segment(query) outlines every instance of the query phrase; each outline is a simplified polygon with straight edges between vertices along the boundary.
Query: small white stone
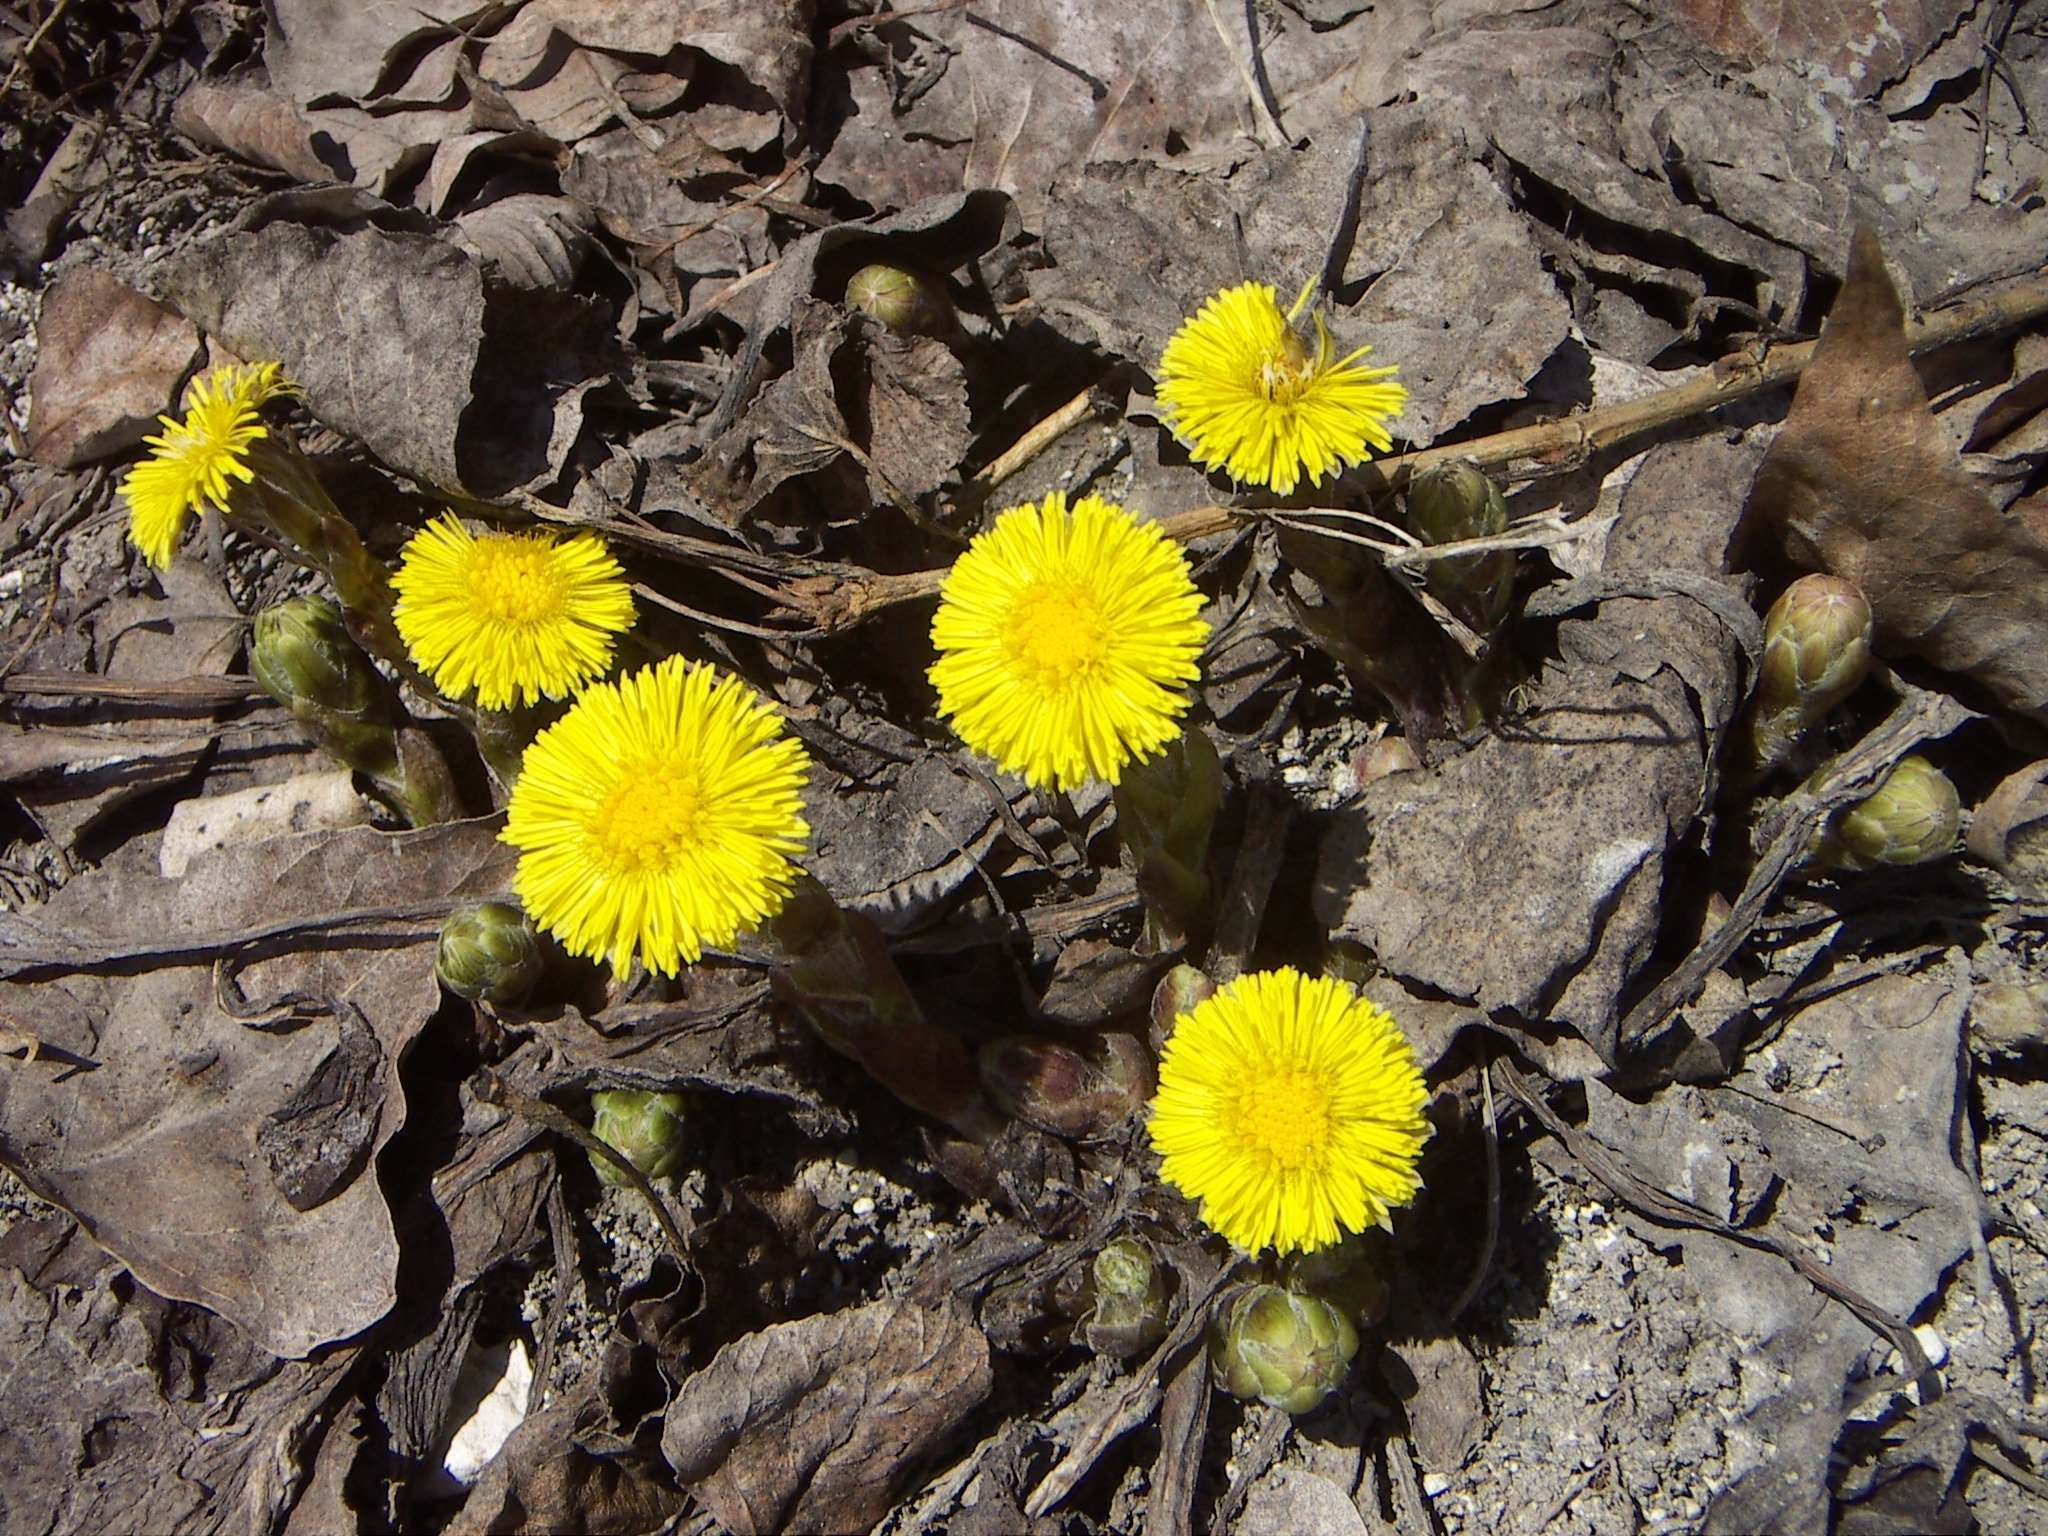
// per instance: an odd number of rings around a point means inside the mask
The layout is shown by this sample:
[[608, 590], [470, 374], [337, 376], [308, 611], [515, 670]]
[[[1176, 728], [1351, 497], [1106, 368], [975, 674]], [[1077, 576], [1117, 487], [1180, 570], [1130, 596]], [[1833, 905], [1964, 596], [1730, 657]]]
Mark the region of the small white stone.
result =
[[1421, 1481], [1422, 1490], [1427, 1497], [1434, 1499], [1445, 1493], [1451, 1486], [1451, 1479], [1444, 1474], [1432, 1472], [1424, 1475]]
[[851, 1207], [852, 1215], [863, 1217], [873, 1214], [876, 1209], [876, 1201], [870, 1197], [860, 1196], [853, 1201]]
[[[510, 1343], [494, 1384], [452, 1437], [443, 1468], [460, 1486], [468, 1487], [523, 1420], [533, 1371], [524, 1342], [515, 1337]], [[491, 1367], [487, 1357], [477, 1356], [465, 1364], [456, 1394], [459, 1403], [465, 1395], [464, 1386], [473, 1387]]]
[[1948, 1360], [1950, 1352], [1948, 1343], [1939, 1331], [1930, 1324], [1914, 1326], [1912, 1331], [1931, 1365], [1939, 1368]]

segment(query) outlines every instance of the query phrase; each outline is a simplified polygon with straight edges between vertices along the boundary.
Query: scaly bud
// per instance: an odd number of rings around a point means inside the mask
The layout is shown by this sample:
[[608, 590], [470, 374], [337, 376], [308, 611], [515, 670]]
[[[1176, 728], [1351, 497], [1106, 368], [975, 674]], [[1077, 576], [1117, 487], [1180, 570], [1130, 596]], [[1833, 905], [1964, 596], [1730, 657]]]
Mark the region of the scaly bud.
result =
[[1207, 735], [1197, 727], [1189, 730], [1157, 756], [1128, 765], [1114, 791], [1120, 833], [1136, 867], [1138, 887], [1163, 948], [1175, 948], [1208, 925], [1211, 888], [1207, 867], [1210, 840], [1224, 785], [1221, 761]]
[[[361, 722], [369, 732], [381, 731], [383, 756], [390, 757], [390, 689], [347, 630], [338, 607], [322, 595], [305, 595], [285, 600], [262, 611], [254, 620], [250, 663], [254, 676], [277, 701], [296, 711], [303, 706], [336, 713]], [[377, 756], [374, 747], [364, 756]]]
[[1173, 1290], [1171, 1269], [1159, 1263], [1145, 1242], [1129, 1236], [1110, 1241], [1096, 1256], [1091, 1267], [1092, 1310], [1081, 1330], [1089, 1347], [1098, 1354], [1127, 1357], [1143, 1353], [1159, 1343], [1168, 1332]]
[[1114, 1033], [1101, 1037], [1097, 1051], [1089, 1053], [1058, 1041], [1026, 1036], [1003, 1037], [983, 1045], [977, 1057], [982, 1086], [1004, 1111], [1048, 1134], [1079, 1140], [1096, 1138], [1116, 1128], [1149, 1099], [1155, 1080], [1144, 1048], [1131, 1035]]
[[846, 306], [866, 313], [900, 334], [933, 337], [949, 335], [956, 326], [954, 303], [936, 283], [919, 273], [888, 263], [875, 263], [862, 268], [848, 281], [845, 298]]
[[260, 612], [254, 622], [250, 655], [252, 674], [330, 756], [365, 776], [387, 803], [416, 827], [452, 819], [461, 814], [453, 782], [433, 743], [407, 719], [392, 687], [350, 635], [340, 609], [325, 597], [310, 595], [289, 599]]
[[[685, 1096], [680, 1092], [618, 1089], [592, 1092], [593, 1134], [621, 1154], [650, 1181], [677, 1175], [683, 1165]], [[603, 1183], [622, 1188], [631, 1181], [607, 1160], [593, 1156], [592, 1164]]]
[[1837, 577], [1815, 573], [1796, 580], [1771, 607], [1765, 619], [1765, 646], [1757, 682], [1756, 705], [1751, 728], [1751, 758], [1757, 773], [1766, 772], [1786, 759], [1800, 738], [1859, 687], [1869, 668], [1873, 612], [1857, 586]]
[[1924, 758], [1914, 754], [1901, 760], [1872, 795], [1837, 815], [1817, 843], [1817, 854], [1827, 866], [1851, 870], [1866, 870], [1885, 865], [1913, 865], [1945, 857], [1955, 851], [1960, 822], [1960, 797], [1952, 782]]
[[1219, 1315], [1211, 1335], [1211, 1358], [1219, 1380], [1236, 1398], [1257, 1400], [1297, 1415], [1311, 1411], [1342, 1384], [1360, 1344], [1357, 1330], [1341, 1311], [1320, 1298], [1271, 1285], [1255, 1285], [1238, 1294]]
[[[1424, 542], [1434, 545], [1499, 535], [1508, 529], [1508, 512], [1500, 487], [1468, 460], [1455, 460], [1422, 472], [1413, 479], [1406, 498], [1410, 521]], [[1439, 560], [1426, 567], [1426, 583], [1431, 594], [1482, 636], [1491, 635], [1506, 617], [1512, 599], [1517, 563], [1515, 551], [1506, 550]]]
[[457, 996], [506, 1006], [525, 998], [542, 973], [545, 964], [534, 928], [519, 907], [492, 902], [459, 906], [442, 924], [434, 967], [441, 982]]

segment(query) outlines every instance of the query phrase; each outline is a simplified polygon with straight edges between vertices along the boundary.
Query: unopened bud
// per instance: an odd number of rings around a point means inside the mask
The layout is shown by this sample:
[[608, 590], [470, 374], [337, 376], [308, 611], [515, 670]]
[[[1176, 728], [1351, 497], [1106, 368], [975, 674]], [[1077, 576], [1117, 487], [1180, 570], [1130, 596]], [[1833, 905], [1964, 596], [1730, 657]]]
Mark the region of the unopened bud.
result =
[[1096, 1256], [1091, 1267], [1092, 1310], [1081, 1331], [1086, 1342], [1098, 1354], [1126, 1357], [1147, 1351], [1165, 1337], [1169, 1326], [1173, 1288], [1171, 1270], [1157, 1261], [1149, 1246], [1135, 1237], [1122, 1237], [1109, 1242]]
[[[685, 1095], [670, 1091], [617, 1089], [592, 1092], [593, 1134], [624, 1157], [649, 1180], [670, 1178], [683, 1167]], [[624, 1187], [630, 1182], [617, 1167], [599, 1156], [590, 1159], [600, 1179], [609, 1186]]]
[[1256, 1285], [1237, 1295], [1219, 1316], [1211, 1336], [1211, 1358], [1220, 1382], [1238, 1399], [1259, 1401], [1297, 1415], [1311, 1411], [1342, 1384], [1360, 1343], [1356, 1329], [1340, 1310], [1320, 1298], [1271, 1285]]
[[1130, 1035], [1114, 1033], [1102, 1037], [1093, 1053], [1050, 1039], [1020, 1036], [999, 1038], [983, 1046], [977, 1058], [981, 1081], [988, 1094], [1005, 1112], [1048, 1134], [1080, 1140], [1098, 1137], [1114, 1129], [1149, 1099], [1154, 1083], [1149, 1059], [1140, 1043]]
[[1953, 783], [1924, 758], [1914, 754], [1901, 760], [1872, 795], [1837, 815], [1819, 841], [1818, 853], [1823, 862], [1833, 867], [1853, 870], [1920, 864], [1954, 853], [1960, 824], [1960, 798]]
[[1854, 691], [1869, 671], [1873, 611], [1856, 585], [1837, 577], [1815, 573], [1796, 580], [1771, 607], [1765, 619], [1765, 646], [1758, 677], [1750, 753], [1759, 772], [1783, 761], [1800, 738]]
[[1442, 544], [1504, 533], [1509, 518], [1501, 489], [1475, 465], [1465, 460], [1454, 460], [1419, 473], [1410, 484], [1407, 502], [1410, 518], [1417, 534], [1430, 544]]
[[305, 707], [337, 712], [383, 727], [388, 738], [388, 685], [348, 632], [339, 607], [321, 595], [305, 595], [288, 599], [263, 610], [254, 620], [250, 662], [253, 675], [277, 701], [296, 712]]
[[848, 307], [862, 311], [900, 334], [939, 337], [949, 334], [957, 323], [952, 301], [936, 283], [919, 273], [889, 263], [877, 263], [861, 268], [848, 282], [845, 299]]
[[[1508, 512], [1500, 487], [1468, 460], [1455, 460], [1420, 473], [1410, 484], [1407, 501], [1410, 521], [1424, 541], [1432, 545], [1500, 535], [1508, 529]], [[1490, 635], [1506, 616], [1512, 597], [1516, 568], [1515, 551], [1501, 550], [1434, 561], [1425, 570], [1428, 590], [1481, 635]]]
[[505, 1005], [516, 1003], [529, 992], [544, 970], [544, 960], [536, 933], [526, 915], [516, 906], [494, 902], [459, 906], [442, 924], [434, 967], [442, 984], [459, 997]]

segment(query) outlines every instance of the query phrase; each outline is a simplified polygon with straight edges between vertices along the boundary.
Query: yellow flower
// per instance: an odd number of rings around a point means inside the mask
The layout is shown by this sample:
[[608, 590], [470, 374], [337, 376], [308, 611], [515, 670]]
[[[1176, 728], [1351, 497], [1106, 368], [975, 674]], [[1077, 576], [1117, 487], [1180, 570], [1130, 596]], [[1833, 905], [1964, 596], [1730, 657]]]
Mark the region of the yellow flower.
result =
[[1409, 1204], [1421, 1186], [1415, 1168], [1429, 1129], [1421, 1113], [1427, 1096], [1414, 1054], [1392, 1017], [1340, 981], [1284, 969], [1243, 976], [1179, 1017], [1162, 1056], [1148, 1128], [1167, 1182], [1201, 1203], [1203, 1219], [1241, 1251], [1315, 1251], [1371, 1224], [1386, 1226], [1390, 1207]]
[[673, 656], [610, 683], [595, 684], [527, 749], [501, 838], [521, 850], [514, 885], [525, 910], [574, 954], [608, 960], [623, 975], [637, 955], [652, 971], [669, 974], [780, 910], [789, 894], [808, 832], [799, 797], [808, 763], [800, 743], [783, 735], [775, 710], [745, 685], [715, 669]]
[[1200, 464], [1283, 495], [1291, 493], [1305, 474], [1311, 485], [1392, 445], [1384, 423], [1403, 409], [1408, 391], [1389, 380], [1396, 367], [1367, 368], [1355, 365], [1372, 348], [1364, 346], [1341, 358], [1319, 312], [1313, 346], [1291, 324], [1309, 301], [1313, 280], [1289, 312], [1281, 312], [1273, 286], [1248, 282], [1215, 295], [1169, 339], [1160, 362], [1158, 398], [1166, 408], [1165, 422]]
[[496, 710], [571, 695], [611, 666], [615, 636], [632, 625], [635, 607], [621, 569], [599, 538], [586, 532], [560, 542], [548, 532], [473, 534], [457, 517], [449, 514], [427, 525], [408, 542], [392, 584], [399, 597], [392, 616], [412, 658], [448, 697], [466, 696], [473, 688], [478, 706]]
[[268, 434], [258, 412], [272, 398], [291, 391], [277, 363], [220, 366], [189, 386], [184, 420], [159, 416], [164, 433], [145, 439], [151, 454], [128, 472], [121, 487], [131, 512], [130, 536], [151, 566], [161, 569], [171, 563], [186, 516], [211, 507], [224, 510], [233, 480], [249, 483], [255, 476], [243, 459], [250, 444]]
[[1207, 630], [1199, 616], [1203, 603], [1180, 547], [1118, 506], [1087, 495], [1070, 508], [1064, 495], [1055, 492], [1041, 504], [1009, 508], [958, 559], [943, 585], [931, 637], [941, 657], [929, 671], [941, 708], [965, 743], [1040, 788], [1066, 788], [1093, 778], [1116, 784], [1127, 761], [1152, 757], [1176, 737]]

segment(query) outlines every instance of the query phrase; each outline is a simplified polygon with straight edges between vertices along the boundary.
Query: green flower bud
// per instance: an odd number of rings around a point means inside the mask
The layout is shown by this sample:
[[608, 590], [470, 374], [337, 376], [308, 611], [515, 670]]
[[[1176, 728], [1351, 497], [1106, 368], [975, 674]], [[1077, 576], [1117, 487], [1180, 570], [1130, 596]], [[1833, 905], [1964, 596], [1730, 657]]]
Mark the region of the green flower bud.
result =
[[1120, 1237], [1105, 1245], [1091, 1264], [1092, 1310], [1081, 1331], [1086, 1342], [1098, 1354], [1127, 1357], [1143, 1353], [1158, 1344], [1168, 1332], [1173, 1290], [1172, 1270], [1159, 1263], [1149, 1247], [1136, 1237]]
[[254, 676], [331, 757], [368, 778], [378, 794], [415, 827], [455, 819], [461, 813], [454, 783], [433, 741], [406, 717], [392, 686], [349, 633], [339, 607], [316, 595], [293, 598], [264, 610], [255, 620], [249, 658]]
[[[683, 1165], [685, 1096], [679, 1092], [619, 1089], [592, 1092], [593, 1135], [619, 1152], [649, 1180], [668, 1178], [679, 1173]], [[624, 1174], [607, 1160], [593, 1156], [592, 1163], [602, 1183], [621, 1188], [629, 1183]]]
[[1211, 1359], [1220, 1383], [1238, 1399], [1260, 1401], [1297, 1415], [1311, 1411], [1342, 1384], [1360, 1343], [1356, 1328], [1340, 1310], [1320, 1298], [1271, 1285], [1256, 1285], [1235, 1296], [1211, 1330]]
[[1819, 841], [1819, 858], [1831, 867], [1853, 870], [1919, 864], [1944, 857], [1955, 851], [1960, 823], [1960, 799], [1954, 784], [1924, 758], [1914, 754], [1901, 760], [1871, 796], [1837, 815]]
[[957, 323], [953, 303], [943, 290], [929, 278], [902, 267], [886, 263], [874, 263], [859, 270], [848, 282], [845, 299], [848, 307], [862, 311], [902, 335], [941, 337], [951, 333]]
[[389, 685], [348, 632], [338, 607], [322, 595], [294, 597], [263, 610], [254, 620], [250, 664], [254, 676], [277, 701], [297, 713], [315, 711], [346, 717], [364, 727], [366, 741], [380, 735], [384, 761], [392, 757]]
[[[1413, 479], [1406, 498], [1411, 523], [1425, 542], [1435, 545], [1498, 535], [1506, 531], [1509, 519], [1505, 501], [1498, 485], [1469, 461], [1456, 460], [1425, 471]], [[1480, 635], [1490, 635], [1506, 616], [1512, 597], [1517, 561], [1515, 551], [1507, 550], [1435, 561], [1426, 568], [1426, 585], [1432, 594]]]
[[1815, 574], [1799, 578], [1775, 601], [1765, 619], [1765, 646], [1757, 683], [1756, 705], [1751, 728], [1751, 756], [1758, 771], [1766, 771], [1786, 759], [1799, 739], [1860, 685], [1869, 668], [1873, 612], [1858, 587], [1837, 577]]
[[442, 924], [434, 967], [442, 984], [459, 997], [505, 1005], [516, 1003], [529, 992], [544, 970], [544, 959], [536, 933], [523, 911], [515, 906], [493, 902], [459, 906]]
[[988, 1094], [1005, 1112], [1046, 1133], [1083, 1141], [1109, 1133], [1149, 1099], [1154, 1083], [1148, 1056], [1133, 1036], [1112, 1033], [1101, 1037], [1096, 1051], [1089, 1053], [1057, 1041], [1025, 1036], [1003, 1037], [983, 1045], [977, 1059], [981, 1081]]
[[1409, 486], [1407, 502], [1410, 519], [1418, 535], [1430, 544], [1441, 544], [1501, 534], [1509, 524], [1503, 493], [1494, 481], [1468, 460], [1455, 460], [1417, 474]]

